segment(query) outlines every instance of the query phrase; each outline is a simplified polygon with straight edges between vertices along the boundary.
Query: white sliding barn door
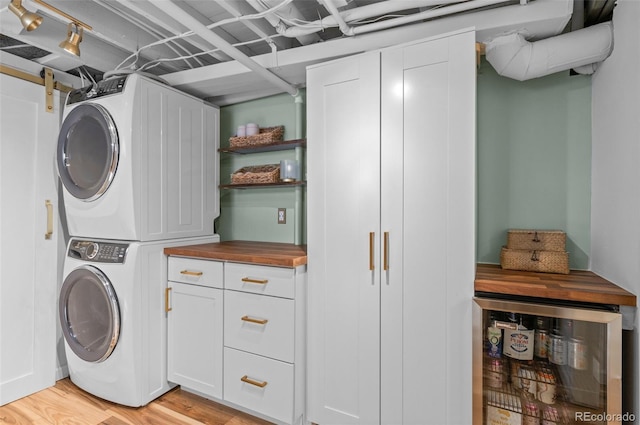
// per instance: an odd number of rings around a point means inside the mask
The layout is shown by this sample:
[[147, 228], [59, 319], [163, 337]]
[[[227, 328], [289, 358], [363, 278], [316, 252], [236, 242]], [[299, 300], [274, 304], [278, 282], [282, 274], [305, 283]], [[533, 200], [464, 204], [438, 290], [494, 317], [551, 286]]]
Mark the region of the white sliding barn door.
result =
[[[54, 113], [45, 112], [45, 87], [0, 73], [0, 406], [53, 385], [55, 381], [56, 355], [56, 309], [58, 268], [57, 263], [57, 196], [54, 154], [59, 127], [59, 92], [54, 91]], [[46, 240], [48, 215], [47, 199], [50, 203], [54, 233]]]

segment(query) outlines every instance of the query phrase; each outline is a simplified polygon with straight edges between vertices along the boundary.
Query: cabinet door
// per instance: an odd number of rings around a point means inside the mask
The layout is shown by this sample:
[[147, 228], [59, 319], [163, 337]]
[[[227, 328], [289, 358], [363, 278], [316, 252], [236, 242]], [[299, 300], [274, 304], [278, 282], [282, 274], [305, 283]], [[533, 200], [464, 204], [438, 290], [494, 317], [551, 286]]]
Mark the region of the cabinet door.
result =
[[308, 123], [308, 290], [308, 420], [323, 424], [372, 424], [379, 422], [379, 309], [380, 305], [379, 262], [374, 258], [379, 252], [379, 179], [379, 116], [379, 53], [371, 53], [310, 68], [307, 75]]
[[170, 292], [170, 310], [168, 314], [168, 381], [179, 384], [213, 397], [222, 398], [223, 314], [223, 290], [181, 283], [169, 282]]
[[[60, 118], [60, 99], [58, 90], [53, 93], [53, 113], [46, 112], [44, 87], [0, 73], [0, 342], [0, 405], [4, 404], [54, 385], [56, 373], [56, 305], [58, 270], [57, 254], [58, 242], [58, 231], [56, 178], [53, 159]], [[46, 199], [51, 203], [53, 234], [47, 239], [47, 214]]]
[[468, 32], [387, 50], [382, 52], [382, 232], [388, 232], [388, 272], [383, 275], [381, 322], [381, 422], [387, 424], [449, 424], [471, 423], [471, 352], [468, 348], [471, 340], [471, 299], [473, 295], [475, 234], [475, 79], [474, 32]]

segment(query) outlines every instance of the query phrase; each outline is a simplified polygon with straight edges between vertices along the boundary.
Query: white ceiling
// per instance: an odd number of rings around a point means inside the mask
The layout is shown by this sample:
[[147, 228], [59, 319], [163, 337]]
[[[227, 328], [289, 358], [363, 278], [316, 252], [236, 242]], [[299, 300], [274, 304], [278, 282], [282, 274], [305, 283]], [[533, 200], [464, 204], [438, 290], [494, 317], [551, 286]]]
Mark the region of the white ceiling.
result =
[[[314, 63], [464, 28], [476, 27], [478, 42], [509, 30], [523, 31], [534, 39], [555, 36], [566, 28], [573, 12], [574, 0], [537, 0], [529, 2], [488, 0], [167, 0], [44, 0], [50, 5], [93, 27], [84, 31], [80, 59], [65, 52], [57, 45], [64, 39], [69, 19], [42, 4], [42, 0], [23, 0], [23, 7], [44, 17], [43, 23], [33, 31], [24, 30], [15, 15], [6, 8], [11, 0], [0, 0], [0, 32], [7, 37], [43, 50], [40, 57], [28, 58], [44, 66], [67, 71], [83, 66], [102, 72], [118, 69], [138, 69], [163, 77], [169, 84], [219, 105], [224, 105], [282, 92], [292, 92], [305, 85], [305, 67]], [[4, 52], [18, 54], [19, 46], [2, 47]], [[343, 20], [342, 29], [338, 27], [337, 20]]]

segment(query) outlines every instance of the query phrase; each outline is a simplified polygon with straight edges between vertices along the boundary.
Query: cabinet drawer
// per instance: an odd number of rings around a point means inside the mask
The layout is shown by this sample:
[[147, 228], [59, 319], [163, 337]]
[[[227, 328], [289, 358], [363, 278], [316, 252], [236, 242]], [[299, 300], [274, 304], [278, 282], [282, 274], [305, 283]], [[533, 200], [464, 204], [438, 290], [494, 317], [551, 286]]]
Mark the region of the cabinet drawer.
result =
[[294, 395], [294, 372], [293, 365], [264, 357], [228, 348], [224, 348], [224, 400], [265, 415], [285, 423], [291, 423], [293, 417]]
[[289, 299], [226, 290], [224, 304], [224, 342], [226, 346], [288, 362], [293, 362], [294, 356], [294, 332], [295, 328], [294, 301]]
[[295, 269], [286, 268], [243, 264], [233, 263], [227, 263], [225, 272], [226, 276], [225, 283], [225, 288], [235, 290], [289, 298], [294, 298], [295, 292]]
[[169, 257], [168, 262], [168, 280], [172, 281], [219, 288], [223, 288], [223, 263], [215, 261], [191, 259], [192, 258]]

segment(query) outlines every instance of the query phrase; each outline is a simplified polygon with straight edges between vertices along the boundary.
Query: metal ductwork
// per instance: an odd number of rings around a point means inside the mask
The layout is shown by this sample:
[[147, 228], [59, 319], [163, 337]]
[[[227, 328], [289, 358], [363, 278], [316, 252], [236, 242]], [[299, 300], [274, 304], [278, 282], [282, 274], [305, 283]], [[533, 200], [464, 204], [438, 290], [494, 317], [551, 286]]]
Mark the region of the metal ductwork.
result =
[[523, 81], [544, 76], [574, 68], [578, 68], [582, 73], [591, 73], [595, 71], [595, 66], [606, 59], [611, 53], [613, 49], [613, 29], [611, 21], [534, 42], [527, 41], [522, 33], [514, 33], [498, 36], [485, 43], [487, 61], [492, 65], [499, 75]]

